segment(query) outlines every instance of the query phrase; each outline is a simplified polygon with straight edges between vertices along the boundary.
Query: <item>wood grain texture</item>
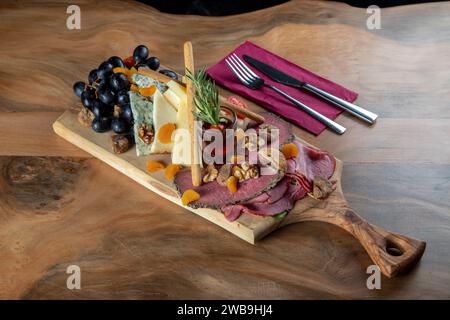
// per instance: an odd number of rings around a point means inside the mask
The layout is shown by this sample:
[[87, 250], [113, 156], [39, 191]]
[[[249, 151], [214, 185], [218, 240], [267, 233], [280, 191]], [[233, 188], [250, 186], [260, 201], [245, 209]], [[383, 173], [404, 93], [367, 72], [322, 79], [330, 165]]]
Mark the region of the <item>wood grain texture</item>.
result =
[[[179, 298], [347, 298], [450, 298], [450, 248], [450, 199], [449, 195], [450, 161], [448, 141], [450, 110], [448, 106], [450, 95], [450, 39], [449, 2], [382, 9], [382, 30], [367, 31], [366, 26], [367, 11], [332, 2], [312, 1], [292, 1], [276, 7], [239, 16], [215, 18], [165, 15], [138, 3], [122, 1], [77, 1], [82, 11], [82, 31], [68, 31], [65, 26], [67, 2], [1, 1], [0, 6], [0, 31], [2, 35], [0, 50], [0, 132], [1, 177], [0, 182], [0, 298], [143, 298], [156, 299]], [[128, 56], [135, 45], [146, 42], [164, 64], [183, 71], [182, 43], [192, 39], [198, 66], [214, 63], [244, 40], [250, 40], [288, 59], [360, 93], [357, 103], [381, 115], [378, 122], [372, 129], [344, 114], [338, 119], [349, 131], [339, 139], [327, 131], [317, 138], [299, 130], [295, 131], [304, 139], [328, 150], [345, 162], [342, 182], [349, 204], [369, 221], [389, 230], [426, 240], [427, 250], [418, 267], [402, 277], [389, 280], [382, 278], [382, 290], [367, 290], [364, 268], [371, 263], [363, 248], [347, 233], [327, 224], [308, 222], [286, 226], [253, 247], [206, 221], [158, 197], [121, 174], [51, 135], [51, 124], [66, 107], [78, 105], [70, 89], [74, 81], [85, 78], [89, 71], [110, 55]], [[82, 291], [66, 290], [66, 266], [77, 263], [82, 269]], [[22, 132], [39, 135], [40, 139], [31, 139]], [[17, 172], [29, 172], [22, 178]]]

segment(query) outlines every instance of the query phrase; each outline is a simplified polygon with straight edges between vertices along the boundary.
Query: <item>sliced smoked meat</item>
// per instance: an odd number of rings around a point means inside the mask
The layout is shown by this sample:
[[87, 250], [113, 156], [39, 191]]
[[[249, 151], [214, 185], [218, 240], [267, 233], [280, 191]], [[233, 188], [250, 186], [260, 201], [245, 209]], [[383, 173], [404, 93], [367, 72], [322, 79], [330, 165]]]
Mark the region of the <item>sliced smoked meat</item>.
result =
[[278, 116], [273, 114], [273, 113], [268, 112], [264, 112], [260, 114], [265, 118], [265, 122], [260, 126], [266, 126], [268, 125], [273, 126], [279, 129], [279, 143], [280, 147], [284, 144], [292, 142], [294, 138], [291, 125]]
[[287, 169], [286, 176], [272, 189], [252, 199], [240, 204], [224, 206], [221, 209], [225, 216], [229, 221], [233, 221], [238, 218], [241, 214], [246, 213], [265, 216], [273, 216], [292, 209], [297, 201], [303, 198], [307, 192], [312, 192], [313, 180], [316, 177], [321, 177], [328, 180], [333, 174], [335, 169], [335, 158], [327, 152], [315, 149], [309, 146], [305, 146], [298, 141], [294, 141], [299, 150], [299, 154], [296, 158], [287, 160]]
[[191, 170], [185, 170], [178, 173], [175, 177], [174, 182], [180, 195], [190, 188], [200, 194], [200, 199], [189, 204], [190, 207], [197, 208], [202, 207], [218, 209], [225, 205], [234, 204], [246, 201], [255, 197], [273, 188], [284, 177], [284, 172], [277, 173], [272, 175], [262, 175], [256, 179], [249, 179], [239, 183], [238, 191], [234, 193], [231, 193], [226, 186], [219, 185], [216, 181], [205, 183], [197, 187], [192, 186]]
[[[296, 139], [294, 142], [299, 149], [299, 153], [297, 157], [291, 160], [295, 160], [295, 170], [305, 175], [308, 179], [312, 181], [316, 175], [328, 179], [333, 175], [335, 168], [336, 163], [335, 159], [332, 155], [325, 151], [316, 149], [302, 144]], [[290, 169], [290, 165], [288, 163], [288, 173]]]

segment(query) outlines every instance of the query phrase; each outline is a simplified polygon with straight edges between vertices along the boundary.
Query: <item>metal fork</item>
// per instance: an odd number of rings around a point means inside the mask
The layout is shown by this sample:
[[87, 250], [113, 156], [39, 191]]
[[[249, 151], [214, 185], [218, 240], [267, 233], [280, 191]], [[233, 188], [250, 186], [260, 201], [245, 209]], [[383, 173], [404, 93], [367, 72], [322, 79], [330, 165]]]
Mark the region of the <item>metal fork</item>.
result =
[[296, 105], [296, 107], [304, 111], [327, 126], [329, 128], [339, 134], [343, 134], [346, 130], [346, 128], [323, 115], [304, 104], [276, 87], [272, 85], [265, 83], [264, 80], [254, 73], [237, 55], [233, 53], [232, 55], [225, 59], [225, 61], [228, 65], [232, 71], [243, 84], [247, 87], [253, 90], [257, 90], [263, 87], [269, 88], [281, 95]]

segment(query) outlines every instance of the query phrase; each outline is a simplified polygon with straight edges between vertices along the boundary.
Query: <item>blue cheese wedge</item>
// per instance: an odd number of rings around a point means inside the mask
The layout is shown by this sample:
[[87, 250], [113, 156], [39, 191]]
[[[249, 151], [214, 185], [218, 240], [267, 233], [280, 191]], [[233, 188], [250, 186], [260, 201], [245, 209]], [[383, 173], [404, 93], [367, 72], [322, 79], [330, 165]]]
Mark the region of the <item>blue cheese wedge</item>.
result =
[[151, 77], [140, 74], [133, 74], [132, 76], [132, 80], [136, 85], [139, 88], [147, 88], [153, 85], [155, 85], [161, 92], [165, 92], [168, 88], [166, 84], [151, 78]]
[[135, 139], [137, 156], [146, 155], [150, 154], [152, 145], [154, 141], [155, 133], [153, 119], [153, 103], [147, 98], [142, 96], [138, 93], [133, 91], [129, 91], [130, 105], [132, 110], [134, 122], [134, 135]]
[[133, 74], [132, 76], [132, 80], [136, 85], [139, 88], [146, 88], [156, 84], [157, 81], [149, 77], [139, 74]]
[[[177, 111], [164, 97], [158, 89], [153, 96], [153, 122], [155, 130], [156, 136], [162, 126], [169, 123], [175, 124], [177, 120]], [[151, 149], [151, 153], [172, 153], [173, 143], [166, 144], [162, 143], [156, 138], [153, 143]]]

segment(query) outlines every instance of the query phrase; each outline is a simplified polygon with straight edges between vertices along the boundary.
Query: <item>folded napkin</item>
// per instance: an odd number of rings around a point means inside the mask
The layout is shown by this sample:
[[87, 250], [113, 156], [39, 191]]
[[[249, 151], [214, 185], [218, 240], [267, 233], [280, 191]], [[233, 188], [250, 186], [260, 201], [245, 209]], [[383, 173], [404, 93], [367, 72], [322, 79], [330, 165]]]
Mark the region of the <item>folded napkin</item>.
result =
[[[277, 87], [306, 105], [331, 119], [335, 119], [343, 110], [318, 97], [304, 90], [291, 87], [275, 82], [251, 66], [243, 60], [242, 56], [246, 54], [270, 65], [284, 72], [297, 79], [311, 84], [347, 101], [352, 102], [357, 98], [358, 94], [296, 65], [248, 41], [232, 51], [238, 56], [259, 76], [265, 80], [268, 84], [273, 84]], [[226, 63], [224, 58], [215, 65], [208, 69], [209, 76], [215, 80], [217, 84], [246, 98], [281, 116], [291, 122], [307, 130], [316, 135], [322, 132], [326, 126], [303, 111], [296, 108], [296, 106], [286, 99], [268, 88], [263, 88], [259, 90], [252, 90], [244, 86], [232, 72]]]

